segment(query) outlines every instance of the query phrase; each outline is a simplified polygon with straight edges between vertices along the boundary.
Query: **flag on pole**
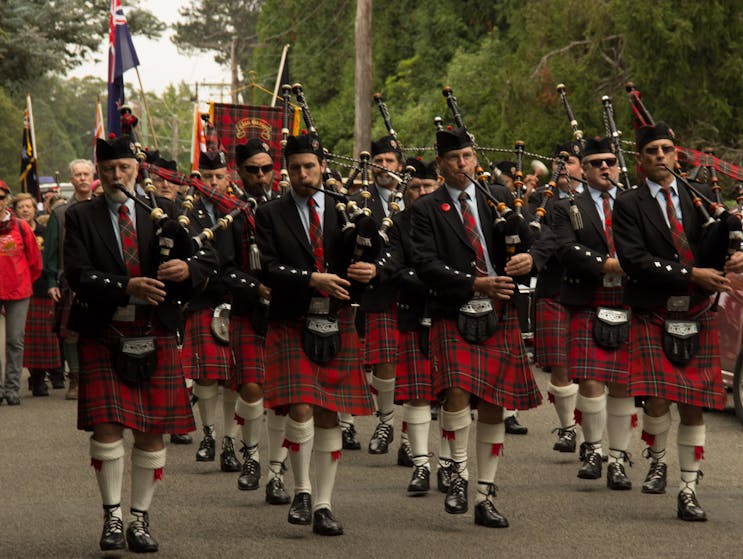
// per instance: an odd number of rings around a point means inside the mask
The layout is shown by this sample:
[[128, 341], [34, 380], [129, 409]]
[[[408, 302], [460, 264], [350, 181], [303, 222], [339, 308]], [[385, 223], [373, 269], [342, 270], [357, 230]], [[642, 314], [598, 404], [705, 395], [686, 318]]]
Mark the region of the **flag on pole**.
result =
[[26, 108], [24, 114], [24, 125], [21, 156], [20, 175], [21, 191], [30, 194], [38, 201], [40, 200], [40, 191], [37, 167], [37, 162], [38, 154], [36, 148], [34, 123], [33, 118], [32, 105], [30, 93], [27, 92], [26, 99]]
[[111, 0], [111, 5], [109, 21], [109, 48], [108, 96], [107, 109], [108, 129], [110, 134], [120, 135], [120, 118], [118, 109], [125, 101], [123, 75], [127, 70], [134, 68], [140, 64], [132, 40], [125, 15], [122, 6], [121, 0]]
[[194, 104], [192, 133], [191, 154], [191, 172], [198, 171], [200, 154], [202, 151], [206, 151], [206, 141], [201, 111], [200, 111], [198, 102]]
[[99, 96], [96, 103], [95, 126], [95, 130], [93, 142], [93, 158], [94, 164], [97, 164], [95, 145], [97, 139], [106, 139], [103, 119], [103, 115], [102, 104]]

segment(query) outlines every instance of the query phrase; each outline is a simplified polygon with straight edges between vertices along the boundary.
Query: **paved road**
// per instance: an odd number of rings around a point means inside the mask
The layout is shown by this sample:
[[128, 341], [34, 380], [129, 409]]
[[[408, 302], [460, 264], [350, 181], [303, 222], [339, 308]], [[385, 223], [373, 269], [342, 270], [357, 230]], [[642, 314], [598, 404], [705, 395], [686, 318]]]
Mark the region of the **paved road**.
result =
[[[158, 558], [304, 557], [350, 558], [361, 557], [539, 557], [579, 559], [585, 557], [741, 557], [743, 522], [743, 427], [731, 411], [707, 414], [708, 434], [703, 482], [698, 493], [711, 521], [693, 525], [675, 519], [675, 480], [666, 496], [642, 495], [638, 489], [646, 470], [638, 431], [630, 449], [637, 461], [629, 473], [637, 488], [629, 492], [608, 492], [603, 481], [577, 480], [577, 456], [552, 452], [554, 413], [550, 405], [520, 414], [530, 431], [526, 437], [508, 437], [498, 476], [498, 508], [510, 519], [511, 527], [503, 531], [476, 527], [471, 514], [451, 516], [443, 511], [443, 496], [435, 492], [421, 498], [408, 498], [404, 492], [411, 471], [395, 465], [395, 454], [372, 456], [363, 451], [344, 452], [336, 486], [334, 508], [347, 533], [339, 538], [313, 537], [308, 527], [290, 526], [286, 521], [286, 507], [272, 507], [263, 503], [263, 487], [257, 492], [238, 492], [235, 474], [219, 473], [217, 464], [194, 462], [195, 445], [170, 447], [164, 481], [158, 489], [151, 515], [153, 532], [162, 546]], [[63, 400], [63, 391], [53, 391], [50, 398], [32, 398], [25, 390], [21, 407], [0, 406], [0, 558], [83, 558], [104, 556], [97, 548], [102, 518], [93, 470], [88, 464], [88, 435], [75, 429], [76, 403]], [[372, 418], [361, 418], [357, 423], [363, 441], [367, 442], [373, 428]], [[676, 450], [670, 452], [669, 472], [677, 476]], [[538, 382], [545, 392], [548, 376], [537, 371]], [[128, 497], [128, 462], [124, 493], [125, 508]], [[109, 557], [133, 556], [126, 552], [105, 555]], [[677, 416], [669, 439], [674, 442]]]

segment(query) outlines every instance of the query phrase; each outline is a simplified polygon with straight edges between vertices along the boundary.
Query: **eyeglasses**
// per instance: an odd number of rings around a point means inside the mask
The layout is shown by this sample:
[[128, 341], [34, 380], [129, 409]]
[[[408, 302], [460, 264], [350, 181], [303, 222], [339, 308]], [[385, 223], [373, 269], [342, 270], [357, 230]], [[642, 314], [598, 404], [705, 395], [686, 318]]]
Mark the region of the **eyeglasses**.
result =
[[274, 166], [271, 164], [261, 166], [251, 165], [247, 165], [242, 168], [248, 173], [256, 175], [258, 174], [259, 170], [264, 174], [267, 174], [273, 170]]
[[663, 154], [669, 154], [675, 151], [675, 146], [671, 145], [665, 145], [659, 146], [647, 147], [643, 150], [645, 154], [650, 155], [655, 155], [659, 153], [659, 150], [662, 150]]
[[611, 157], [613, 158], [599, 159], [594, 159], [587, 162], [594, 168], [600, 168], [604, 162], [608, 167], [614, 167], [617, 163], [617, 158]]

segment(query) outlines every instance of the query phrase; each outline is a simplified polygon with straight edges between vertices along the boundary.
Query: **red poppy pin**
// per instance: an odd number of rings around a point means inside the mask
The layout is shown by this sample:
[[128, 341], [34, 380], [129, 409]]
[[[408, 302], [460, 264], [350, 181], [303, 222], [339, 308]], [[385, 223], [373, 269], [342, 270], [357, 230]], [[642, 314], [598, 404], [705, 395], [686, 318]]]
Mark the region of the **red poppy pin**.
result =
[[440, 207], [441, 207], [442, 211], [447, 212], [450, 210], [451, 206], [447, 203], [442, 203]]

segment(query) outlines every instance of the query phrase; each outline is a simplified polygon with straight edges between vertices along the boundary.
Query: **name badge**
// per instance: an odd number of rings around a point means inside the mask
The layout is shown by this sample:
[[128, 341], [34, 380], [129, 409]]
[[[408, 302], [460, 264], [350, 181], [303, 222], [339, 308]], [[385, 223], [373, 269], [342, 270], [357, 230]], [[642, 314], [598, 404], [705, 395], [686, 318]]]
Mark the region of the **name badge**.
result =
[[621, 287], [622, 283], [621, 275], [615, 274], [605, 274], [602, 279], [603, 287], [610, 288]]
[[686, 295], [687, 296], [671, 296], [667, 299], [666, 310], [673, 312], [685, 312], [689, 310], [690, 306], [690, 296]]
[[112, 320], [118, 322], [135, 322], [135, 304], [130, 304], [124, 307], [117, 307], [117, 309], [113, 316]]

